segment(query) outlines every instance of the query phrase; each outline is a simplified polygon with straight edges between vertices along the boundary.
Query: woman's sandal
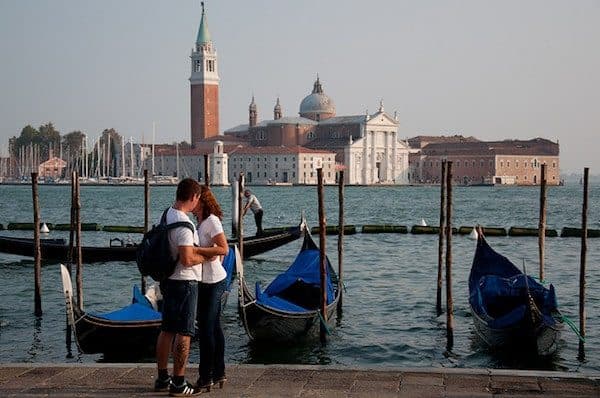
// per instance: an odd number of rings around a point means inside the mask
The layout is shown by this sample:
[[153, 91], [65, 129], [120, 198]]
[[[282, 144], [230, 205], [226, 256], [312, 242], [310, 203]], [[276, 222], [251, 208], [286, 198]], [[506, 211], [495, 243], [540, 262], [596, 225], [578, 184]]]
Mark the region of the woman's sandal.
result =
[[214, 381], [214, 384], [218, 384], [220, 389], [223, 389], [225, 382], [228, 380], [226, 376], [224, 375], [218, 378]]

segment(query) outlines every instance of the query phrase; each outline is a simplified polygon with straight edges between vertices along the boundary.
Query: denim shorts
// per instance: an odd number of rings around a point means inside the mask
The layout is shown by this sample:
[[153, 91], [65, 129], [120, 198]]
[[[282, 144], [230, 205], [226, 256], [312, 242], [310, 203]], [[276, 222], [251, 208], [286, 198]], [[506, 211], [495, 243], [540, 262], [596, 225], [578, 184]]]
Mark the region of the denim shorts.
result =
[[195, 326], [198, 295], [198, 282], [194, 280], [174, 280], [168, 279], [160, 283], [160, 289], [163, 296], [162, 321], [161, 330], [182, 335], [195, 336]]

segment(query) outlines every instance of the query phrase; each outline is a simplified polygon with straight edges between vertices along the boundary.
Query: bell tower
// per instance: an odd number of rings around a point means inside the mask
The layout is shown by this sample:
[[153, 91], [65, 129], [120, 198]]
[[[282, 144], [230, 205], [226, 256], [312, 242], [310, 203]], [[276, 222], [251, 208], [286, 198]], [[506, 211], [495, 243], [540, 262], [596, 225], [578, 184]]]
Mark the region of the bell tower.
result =
[[195, 45], [190, 57], [191, 61], [190, 91], [191, 119], [191, 143], [194, 147], [202, 140], [219, 135], [219, 82], [217, 57], [217, 53], [210, 36], [204, 6], [204, 2], [201, 2], [202, 8], [202, 15]]

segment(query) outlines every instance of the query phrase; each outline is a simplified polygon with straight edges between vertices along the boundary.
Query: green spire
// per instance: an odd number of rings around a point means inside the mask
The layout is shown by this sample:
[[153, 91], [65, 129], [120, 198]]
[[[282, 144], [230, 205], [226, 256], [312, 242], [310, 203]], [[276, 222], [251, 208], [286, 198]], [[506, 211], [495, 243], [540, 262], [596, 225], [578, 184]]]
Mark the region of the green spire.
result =
[[202, 44], [211, 42], [211, 38], [209, 33], [205, 15], [204, 2], [201, 2], [202, 8], [202, 14], [196, 42], [197, 45], [202, 45]]

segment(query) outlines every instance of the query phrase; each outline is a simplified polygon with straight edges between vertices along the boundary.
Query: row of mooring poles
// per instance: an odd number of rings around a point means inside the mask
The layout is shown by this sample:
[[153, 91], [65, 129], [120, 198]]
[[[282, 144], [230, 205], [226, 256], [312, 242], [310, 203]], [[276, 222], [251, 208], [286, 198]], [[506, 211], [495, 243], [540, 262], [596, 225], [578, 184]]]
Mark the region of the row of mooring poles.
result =
[[446, 244], [445, 257], [446, 295], [446, 320], [447, 342], [447, 352], [452, 349], [454, 340], [453, 335], [453, 309], [452, 286], [452, 180], [452, 162], [443, 160], [441, 164], [440, 217], [438, 252], [438, 267], [437, 284], [436, 307], [437, 316], [442, 315], [442, 296], [443, 274], [444, 250], [444, 239]]
[[[70, 217], [69, 248], [67, 266], [69, 276], [72, 276], [72, 264], [76, 263], [76, 304], [81, 312], [83, 309], [83, 288], [81, 238], [81, 218], [80, 213], [81, 209], [80, 194], [80, 186], [79, 175], [77, 171], [71, 172], [71, 198]], [[69, 315], [66, 314], [66, 336], [67, 357], [72, 357], [71, 350], [71, 329], [69, 321]]]
[[[320, 269], [320, 312], [321, 316], [320, 327], [320, 340], [323, 345], [327, 340], [327, 325], [329, 318], [327, 311], [327, 286], [326, 282], [327, 278], [326, 241], [326, 218], [324, 202], [324, 189], [323, 172], [322, 168], [317, 168], [317, 183], [318, 205], [319, 229]], [[338, 175], [338, 198], [339, 210], [338, 233], [338, 279], [339, 299], [336, 311], [338, 317], [341, 316], [343, 299], [343, 248], [344, 226], [344, 174], [341, 170]]]
[[[589, 180], [589, 168], [584, 168], [583, 187], [582, 217], [581, 238], [580, 269], [579, 292], [579, 332], [580, 336], [578, 348], [578, 359], [582, 361], [585, 359], [586, 312], [585, 311], [586, 266], [587, 248], [587, 223]], [[545, 276], [544, 269], [545, 253], [546, 206], [547, 186], [547, 165], [542, 163], [541, 167], [540, 190], [540, 210], [538, 239], [539, 253], [539, 278], [543, 283]]]

